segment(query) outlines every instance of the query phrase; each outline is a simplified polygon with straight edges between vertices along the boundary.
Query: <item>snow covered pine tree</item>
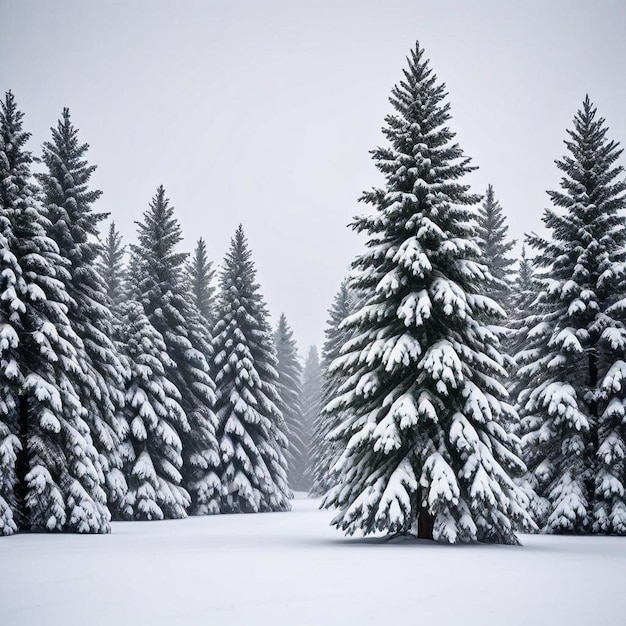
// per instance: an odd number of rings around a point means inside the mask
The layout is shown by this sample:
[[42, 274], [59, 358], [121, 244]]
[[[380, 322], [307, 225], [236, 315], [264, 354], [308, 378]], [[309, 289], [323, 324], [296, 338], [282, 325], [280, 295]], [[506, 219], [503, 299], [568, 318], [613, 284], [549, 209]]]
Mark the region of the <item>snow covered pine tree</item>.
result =
[[492, 324], [502, 314], [499, 306], [483, 294], [490, 280], [474, 240], [473, 212], [468, 207], [479, 200], [458, 180], [472, 169], [448, 126], [450, 117], [444, 85], [439, 83], [418, 43], [409, 57], [403, 80], [392, 91], [391, 103], [395, 112], [387, 117], [384, 132], [391, 146], [374, 150], [373, 157], [387, 184], [364, 195], [363, 200], [376, 208], [375, 215], [358, 218], [353, 227], [369, 234], [368, 251], [355, 260], [351, 284], [364, 293], [364, 304], [345, 323], [355, 334], [330, 370], [349, 375], [329, 409], [346, 412], [340, 430], [345, 450], [337, 463], [338, 483], [324, 498], [323, 506], [340, 508], [332, 523], [350, 534], [359, 531], [367, 534], [378, 531], [388, 534], [416, 532], [418, 536], [449, 543], [474, 541], [516, 543], [515, 525], [533, 524], [525, 509], [528, 500], [511, 478], [525, 469], [515, 450], [517, 440], [506, 433], [502, 425], [514, 415], [501, 380], [506, 374], [498, 338]]
[[215, 273], [212, 262], [208, 260], [205, 241], [201, 237], [197, 243], [195, 250], [190, 260], [188, 261], [186, 269], [193, 301], [201, 316], [206, 326], [211, 330], [215, 323], [215, 288], [212, 284]]
[[76, 385], [88, 414], [89, 425], [105, 471], [108, 505], [114, 517], [119, 517], [127, 486], [121, 470], [123, 463], [120, 443], [126, 435], [127, 425], [120, 416], [124, 401], [124, 387], [127, 374], [112, 339], [112, 317], [104, 283], [96, 264], [102, 248], [98, 241], [98, 222], [105, 218], [106, 214], [93, 212], [93, 205], [102, 192], [89, 189], [89, 181], [96, 167], [88, 164], [85, 157], [89, 145], [79, 143], [78, 131], [71, 122], [69, 110], [65, 108], [56, 128], [52, 129], [52, 141], [44, 143], [42, 160], [48, 170], [36, 176], [40, 183], [48, 222], [47, 233], [57, 244], [61, 256], [69, 262], [69, 272], [64, 280], [66, 290], [71, 297], [68, 315], [74, 330], [83, 343], [84, 349], [81, 354], [82, 366], [89, 376], [76, 378]]
[[[476, 241], [482, 253], [480, 261], [487, 269], [490, 279], [483, 289], [484, 293], [499, 304], [509, 316], [512, 306], [512, 280], [514, 259], [508, 256], [516, 242], [508, 238], [508, 228], [507, 221], [499, 202], [495, 198], [492, 185], [488, 185], [484, 199], [478, 210], [476, 236]], [[511, 355], [512, 334], [510, 331], [510, 318], [507, 325], [509, 331], [506, 336], [500, 339], [506, 357], [505, 366], [510, 376], [515, 370], [515, 365]], [[518, 434], [519, 430], [519, 421], [517, 417], [513, 420], [502, 425], [509, 431]], [[511, 391], [507, 385], [507, 391]]]
[[532, 305], [537, 295], [534, 279], [534, 261], [528, 258], [525, 245], [523, 244], [517, 270], [517, 276], [511, 289], [510, 297], [511, 309], [508, 327], [512, 330], [511, 337], [507, 344], [511, 355], [517, 354], [525, 345], [528, 328], [524, 326], [532, 311]]
[[182, 444], [179, 433], [189, 429], [187, 418], [180, 404], [181, 394], [167, 376], [167, 371], [173, 368], [174, 364], [168, 356], [163, 338], [152, 325], [138, 302], [131, 301], [120, 306], [121, 326], [120, 341], [125, 347], [126, 355], [130, 365], [130, 379], [126, 395], [125, 417], [130, 426], [128, 439], [132, 450], [130, 456], [130, 468], [127, 473], [128, 493], [125, 501], [124, 516], [135, 520], [152, 520], [184, 518], [191, 501], [189, 494], [182, 486]]
[[126, 269], [124, 263], [125, 247], [122, 243], [122, 239], [120, 234], [117, 230], [114, 221], [110, 225], [103, 247], [98, 268], [103, 279], [106, 292], [109, 300], [112, 304], [113, 308], [118, 307], [126, 300], [125, 286], [126, 278]]
[[505, 216], [499, 203], [495, 198], [492, 185], [488, 185], [485, 197], [478, 211], [477, 226], [477, 240], [482, 252], [481, 262], [486, 266], [494, 282], [486, 289], [486, 294], [500, 304], [508, 312], [510, 306], [512, 267], [515, 263], [514, 259], [507, 256], [515, 245], [515, 241], [508, 238], [508, 227]]
[[[517, 276], [513, 283], [510, 296], [510, 307], [508, 327], [510, 333], [505, 342], [508, 354], [514, 358], [526, 348], [529, 329], [528, 323], [532, 323], [534, 310], [533, 305], [537, 295], [537, 287], [534, 275], [535, 271], [534, 260], [528, 258], [526, 251], [526, 245], [523, 244], [517, 270]], [[514, 373], [509, 379], [508, 389], [512, 398], [516, 399], [524, 384], [517, 374], [517, 363], [514, 369]]]
[[531, 485], [542, 499], [539, 510], [544, 531], [556, 533], [576, 533], [591, 532], [626, 534], [625, 468], [626, 406], [626, 226], [623, 211], [626, 207], [624, 169], [615, 164], [622, 151], [617, 142], [608, 140], [605, 122], [587, 96], [576, 116], [566, 144], [569, 154], [556, 164], [563, 174], [560, 191], [548, 192], [555, 208], [546, 210], [544, 221], [552, 239], [532, 235], [528, 241], [536, 250], [537, 279], [541, 287], [534, 308], [539, 310], [526, 321], [530, 330], [526, 349], [519, 353], [521, 391], [518, 402], [522, 421], [523, 444]]
[[301, 403], [303, 414], [304, 472], [296, 489], [306, 491], [310, 490], [312, 486], [311, 451], [313, 426], [320, 413], [322, 406], [322, 388], [323, 374], [316, 345], [310, 347], [305, 363], [302, 384]]
[[336, 358], [340, 356], [343, 345], [347, 343], [350, 336], [350, 331], [342, 326], [343, 321], [353, 312], [354, 300], [346, 280], [344, 279], [329, 311], [329, 315], [325, 332], [325, 340], [322, 351], [323, 387], [320, 411], [315, 418], [312, 427], [311, 456], [310, 463], [312, 478], [312, 483], [309, 494], [314, 497], [324, 495], [334, 483], [334, 478], [330, 472], [342, 449], [342, 442], [330, 440], [329, 436], [341, 422], [341, 413], [336, 410], [329, 414], [323, 410], [330, 400], [335, 398], [343, 380], [339, 372], [330, 372], [330, 366]]
[[102, 467], [85, 420], [85, 412], [74, 384], [76, 378], [89, 378], [76, 357], [83, 347], [72, 328], [66, 313], [70, 299], [63, 285], [68, 279], [68, 264], [58, 253], [56, 245], [46, 235], [42, 216], [35, 202], [30, 170], [33, 159], [24, 147], [30, 135], [22, 130], [23, 114], [17, 110], [14, 97], [9, 91], [0, 107], [0, 292], [0, 315], [2, 322], [0, 333], [0, 535], [21, 531], [109, 532], [110, 515], [107, 508]]
[[301, 484], [305, 469], [303, 433], [303, 411], [301, 403], [301, 394], [302, 370], [293, 333], [284, 314], [281, 314], [274, 336], [274, 342], [276, 350], [278, 380], [277, 385], [280, 400], [279, 407], [282, 413], [287, 430], [288, 444], [287, 458], [288, 464], [288, 482], [291, 489], [299, 489]]
[[268, 323], [266, 306], [255, 281], [256, 272], [241, 224], [232, 239], [221, 270], [217, 322], [214, 332], [214, 348], [215, 378], [217, 390], [216, 412], [219, 424], [218, 431], [221, 459], [221, 477], [224, 490], [221, 501], [221, 511], [227, 513], [277, 511], [289, 510], [291, 494], [287, 484], [285, 453], [288, 445], [284, 421], [278, 406], [276, 359], [271, 330]]
[[187, 491], [181, 486], [182, 444], [179, 433], [189, 429], [187, 418], [180, 404], [180, 392], [168, 377], [167, 372], [176, 367], [167, 353], [163, 337], [148, 320], [141, 304], [132, 298], [127, 288], [123, 246], [121, 236], [112, 222], [103, 247], [100, 268], [116, 321], [113, 337], [129, 373], [125, 389], [126, 403], [122, 414], [129, 428], [124, 442], [125, 474], [129, 488], [120, 511], [123, 519], [146, 520], [173, 519], [186, 517], [191, 500]]
[[138, 245], [131, 246], [132, 254], [130, 265], [133, 269], [131, 292], [141, 303], [150, 322], [163, 338], [170, 361], [165, 374], [180, 392], [180, 401], [188, 422], [179, 433], [183, 446], [182, 485], [191, 496], [190, 512], [194, 514], [218, 513], [221, 485], [217, 472], [219, 461], [218, 445], [216, 437], [216, 419], [213, 410], [215, 399], [215, 387], [207, 360], [210, 347], [206, 345], [206, 337], [199, 325], [200, 315], [193, 303], [184, 278], [184, 264], [187, 254], [175, 251], [182, 238], [180, 225], [174, 215], [174, 208], [166, 197], [164, 188], [160, 185], [147, 211], [143, 214], [144, 222], [138, 222]]

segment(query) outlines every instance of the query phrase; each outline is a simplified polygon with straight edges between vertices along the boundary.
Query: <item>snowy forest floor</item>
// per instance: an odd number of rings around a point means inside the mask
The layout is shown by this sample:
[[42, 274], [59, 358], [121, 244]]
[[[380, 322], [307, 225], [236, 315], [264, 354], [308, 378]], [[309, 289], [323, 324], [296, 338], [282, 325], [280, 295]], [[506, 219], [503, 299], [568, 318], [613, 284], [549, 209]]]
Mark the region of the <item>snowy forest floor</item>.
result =
[[0, 539], [0, 626], [188, 625], [217, 626], [362, 626], [388, 624], [487, 625], [622, 625], [626, 623], [626, 595], [623, 590], [626, 571], [626, 538], [588, 537], [522, 536], [523, 547], [495, 546], [445, 546], [414, 540], [385, 542], [375, 539], [348, 539], [328, 525], [332, 513], [317, 510], [318, 500], [305, 499], [303, 494], [295, 500], [293, 513], [199, 517], [176, 521], [114, 523], [112, 535], [96, 536], [63, 535], [22, 535]]

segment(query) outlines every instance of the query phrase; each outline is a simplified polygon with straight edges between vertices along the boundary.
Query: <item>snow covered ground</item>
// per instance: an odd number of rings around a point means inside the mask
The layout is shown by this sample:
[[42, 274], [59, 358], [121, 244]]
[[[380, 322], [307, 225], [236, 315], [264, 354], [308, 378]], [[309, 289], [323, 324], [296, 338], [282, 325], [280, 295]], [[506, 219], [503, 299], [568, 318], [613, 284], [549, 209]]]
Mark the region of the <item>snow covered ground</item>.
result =
[[293, 513], [201, 517], [178, 521], [115, 523], [111, 536], [23, 535], [0, 539], [0, 626], [188, 625], [217, 626], [340, 626], [451, 625], [511, 626], [574, 625], [623, 626], [626, 622], [626, 538], [523, 536], [524, 547], [488, 546], [444, 546], [418, 541], [381, 542], [375, 539], [347, 539], [327, 525], [331, 514], [317, 510], [318, 500], [296, 499]]

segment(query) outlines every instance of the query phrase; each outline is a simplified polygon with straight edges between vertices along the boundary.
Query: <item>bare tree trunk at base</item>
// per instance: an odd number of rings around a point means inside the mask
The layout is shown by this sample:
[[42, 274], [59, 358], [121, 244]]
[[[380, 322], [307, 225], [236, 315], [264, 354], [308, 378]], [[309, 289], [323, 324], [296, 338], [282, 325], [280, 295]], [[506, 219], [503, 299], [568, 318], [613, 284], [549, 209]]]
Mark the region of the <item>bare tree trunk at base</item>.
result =
[[417, 536], [421, 539], [433, 540], [433, 530], [434, 520], [427, 508], [421, 507], [418, 513], [417, 525], [418, 527], [418, 532]]
[[21, 532], [30, 530], [29, 518], [30, 518], [27, 505], [27, 489], [26, 476], [29, 470], [28, 451], [28, 402], [25, 396], [21, 394], [19, 402], [19, 413], [18, 436], [21, 444], [21, 448], [17, 454], [16, 465], [16, 483], [17, 517], [18, 528]]

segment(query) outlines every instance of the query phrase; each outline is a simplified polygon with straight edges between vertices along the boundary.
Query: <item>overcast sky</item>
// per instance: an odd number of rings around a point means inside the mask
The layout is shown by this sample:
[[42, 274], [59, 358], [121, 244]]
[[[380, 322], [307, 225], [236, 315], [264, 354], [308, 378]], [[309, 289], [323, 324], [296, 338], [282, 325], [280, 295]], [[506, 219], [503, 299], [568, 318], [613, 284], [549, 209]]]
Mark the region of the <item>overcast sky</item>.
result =
[[516, 238], [540, 228], [547, 190], [558, 186], [559, 175], [553, 161], [564, 154], [565, 131], [587, 92], [611, 127], [611, 137], [626, 142], [626, 1], [490, 2], [352, 1], [135, 1], [0, 0], [0, 90], [13, 89], [32, 137], [30, 147], [36, 154], [65, 105], [69, 107], [82, 139], [90, 144], [89, 161], [99, 167], [92, 182], [104, 192], [96, 208], [110, 212], [128, 242], [134, 240], [135, 226], [160, 183], [164, 185], [183, 228], [187, 251], [199, 236], [205, 237], [211, 257], [219, 263], [238, 224], [242, 222], [252, 248], [262, 291], [275, 320], [284, 311], [304, 352], [311, 343], [321, 343], [328, 305], [363, 241], [345, 225], [366, 208], [356, 203], [361, 192], [379, 181], [368, 151], [382, 141], [381, 128], [391, 88], [399, 79], [409, 50], [419, 39], [440, 79], [447, 84], [458, 142], [480, 169], [469, 179], [477, 193], [492, 183]]

